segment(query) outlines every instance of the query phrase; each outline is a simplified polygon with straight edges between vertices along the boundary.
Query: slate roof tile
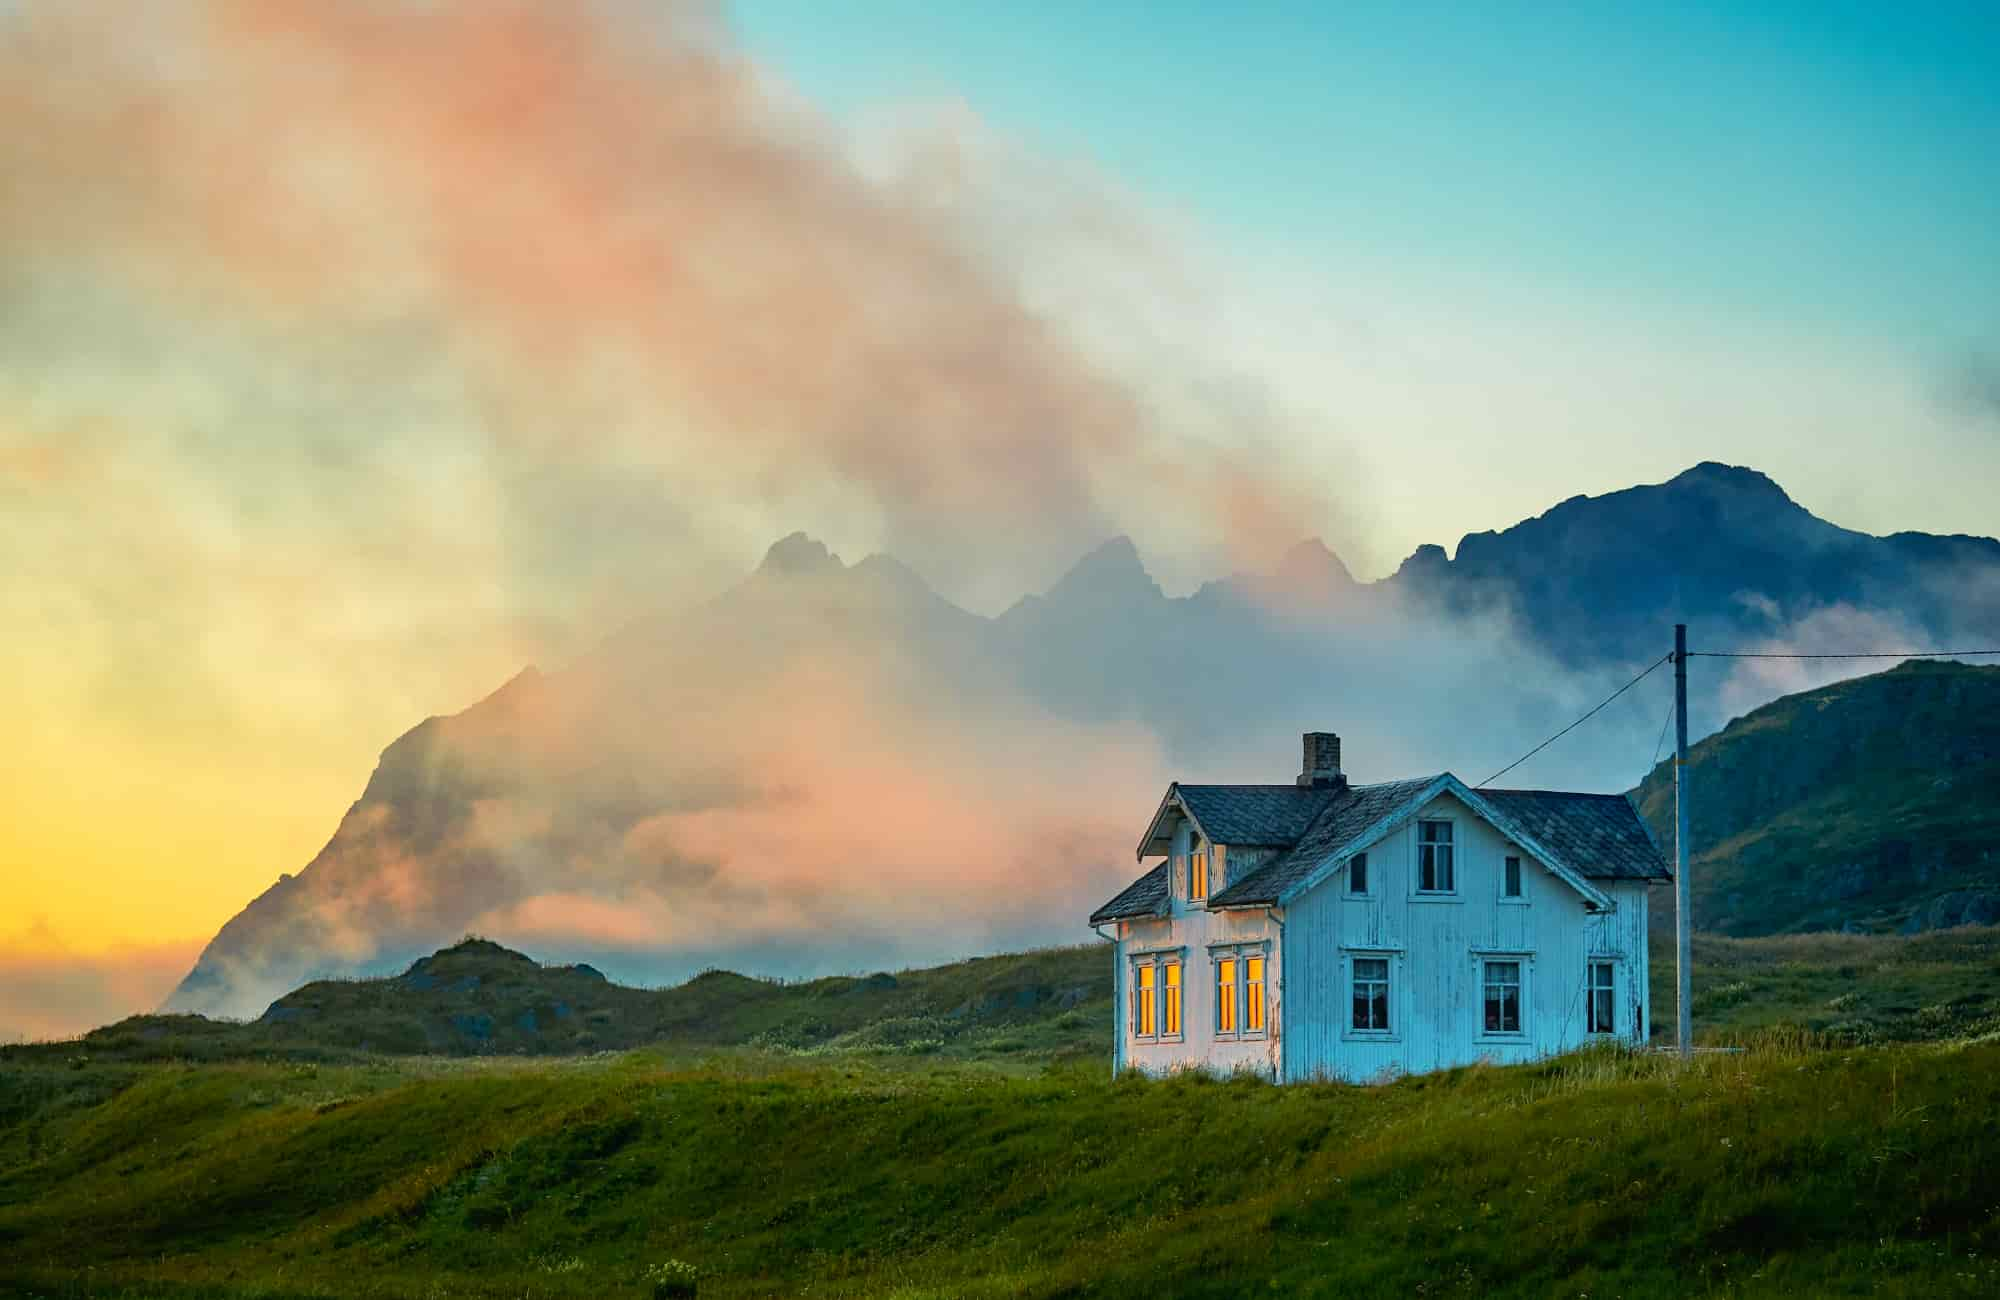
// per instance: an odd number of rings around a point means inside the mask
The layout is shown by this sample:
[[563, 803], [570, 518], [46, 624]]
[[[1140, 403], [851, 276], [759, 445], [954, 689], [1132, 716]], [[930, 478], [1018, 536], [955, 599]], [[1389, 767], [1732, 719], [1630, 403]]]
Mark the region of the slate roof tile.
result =
[[1672, 876], [1660, 848], [1625, 795], [1529, 790], [1487, 790], [1478, 791], [1528, 834], [1589, 879], [1668, 880]]
[[1338, 798], [1330, 799], [1286, 854], [1211, 897], [1210, 906], [1237, 906], [1275, 903], [1286, 889], [1305, 877], [1330, 854], [1409, 800], [1438, 778], [1436, 776], [1367, 786], [1351, 786], [1340, 789]]
[[1264, 846], [1287, 846], [1297, 841], [1324, 806], [1339, 792], [1335, 786], [1302, 787], [1295, 784], [1275, 785], [1177, 785], [1178, 794], [1213, 841], [1227, 845]]
[[1092, 913], [1089, 923], [1094, 926], [1111, 920], [1164, 914], [1168, 897], [1167, 862], [1163, 861], [1144, 874], [1111, 900]]
[[[1272, 905], [1323, 862], [1347, 848], [1354, 839], [1440, 779], [1432, 776], [1368, 786], [1176, 786], [1182, 798], [1214, 841], [1227, 845], [1280, 846], [1288, 852], [1211, 897], [1210, 907]], [[1626, 796], [1535, 790], [1478, 790], [1499, 813], [1585, 878], [1596, 880], [1670, 880], [1659, 846]], [[1091, 916], [1092, 925], [1119, 918], [1165, 914], [1168, 901], [1167, 863], [1162, 861]]]

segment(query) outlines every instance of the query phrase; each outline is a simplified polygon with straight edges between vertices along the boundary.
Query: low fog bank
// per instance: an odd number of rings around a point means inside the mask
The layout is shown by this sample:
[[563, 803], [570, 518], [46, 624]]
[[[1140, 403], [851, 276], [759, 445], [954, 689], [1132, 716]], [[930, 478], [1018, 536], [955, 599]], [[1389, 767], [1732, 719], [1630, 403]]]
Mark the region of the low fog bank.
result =
[[38, 942], [32, 930], [19, 950], [0, 953], [0, 1043], [64, 1038], [158, 1004], [186, 973], [201, 946], [197, 942], [121, 948], [100, 952], [77, 952]]
[[[1355, 586], [1323, 561], [1316, 581], [1293, 570], [1211, 584], [1188, 598], [1167, 598], [1123, 539], [1096, 550], [1051, 590], [988, 620], [955, 607], [892, 559], [846, 565], [807, 538], [782, 541], [754, 576], [712, 602], [639, 621], [558, 672], [527, 671], [470, 710], [421, 724], [391, 746], [326, 848], [303, 872], [280, 881], [224, 928], [168, 1006], [245, 1017], [310, 975], [391, 969], [472, 931], [551, 960], [589, 959], [629, 983], [673, 982], [712, 966], [786, 977], [935, 963], [966, 955], [1089, 939], [1084, 916], [1135, 874], [1134, 843], [1168, 781], [1287, 782], [1296, 774], [1301, 730], [1339, 731], [1350, 777], [1364, 783], [1448, 770], [1479, 784], [1624, 684], [1657, 655], [1574, 668], [1539, 647], [1504, 604], [1449, 615], [1388, 585]], [[1671, 673], [1665, 667], [1497, 784], [1619, 791], [1637, 784], [1667, 744]], [[1706, 719], [1774, 698], [1786, 684], [1766, 669], [1702, 660], [1694, 684]], [[1882, 617], [1828, 610], [1820, 620]]]

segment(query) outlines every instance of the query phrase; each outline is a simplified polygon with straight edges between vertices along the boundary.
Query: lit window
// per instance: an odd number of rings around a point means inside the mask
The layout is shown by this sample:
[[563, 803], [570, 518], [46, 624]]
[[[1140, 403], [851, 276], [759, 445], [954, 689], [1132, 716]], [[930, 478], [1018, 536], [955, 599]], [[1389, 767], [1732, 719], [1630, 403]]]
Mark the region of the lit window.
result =
[[1589, 967], [1588, 1002], [1587, 1008], [1588, 1032], [1610, 1034], [1615, 1032], [1615, 974], [1613, 962], [1592, 962]]
[[1521, 964], [1517, 961], [1489, 961], [1484, 964], [1484, 1030], [1489, 1033], [1521, 1033]]
[[1161, 963], [1162, 1033], [1167, 1036], [1178, 1036], [1181, 1032], [1182, 1008], [1182, 969], [1179, 960]]
[[1189, 858], [1189, 896], [1191, 900], [1204, 900], [1208, 893], [1208, 854], [1200, 839], [1191, 839]]
[[1233, 957], [1222, 957], [1215, 962], [1216, 980], [1216, 1033], [1221, 1034], [1230, 1034], [1237, 1031], [1237, 960]]
[[1244, 1026], [1247, 1033], [1259, 1033], [1265, 1029], [1265, 971], [1266, 959], [1259, 954], [1244, 958], [1245, 1006]]
[[1141, 1038], [1156, 1037], [1156, 967], [1149, 962], [1134, 966], [1132, 989], [1132, 1022], [1134, 1035]]
[[1434, 893], [1449, 893], [1455, 891], [1453, 824], [1448, 821], [1419, 821], [1419, 892]]
[[1389, 1006], [1389, 961], [1385, 958], [1355, 958], [1352, 964], [1353, 990], [1352, 1029], [1364, 1031], [1385, 1032], [1390, 1029]]
[[1368, 894], [1369, 886], [1368, 872], [1369, 866], [1367, 854], [1358, 854], [1349, 861], [1349, 893], [1356, 895]]
[[1506, 898], [1518, 898], [1522, 897], [1521, 859], [1517, 856], [1506, 856], [1503, 863], [1502, 896]]

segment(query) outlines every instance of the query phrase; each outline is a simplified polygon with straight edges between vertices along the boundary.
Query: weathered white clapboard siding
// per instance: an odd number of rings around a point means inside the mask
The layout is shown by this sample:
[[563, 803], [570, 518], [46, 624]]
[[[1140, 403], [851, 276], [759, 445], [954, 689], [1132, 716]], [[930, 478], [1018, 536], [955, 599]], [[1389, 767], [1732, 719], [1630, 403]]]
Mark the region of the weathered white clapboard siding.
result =
[[[1363, 1081], [1487, 1060], [1516, 1063], [1571, 1049], [1585, 1043], [1587, 962], [1615, 962], [1619, 1036], [1641, 1042], [1648, 1015], [1645, 883], [1598, 882], [1618, 905], [1612, 913], [1588, 914], [1582, 896], [1457, 800], [1443, 795], [1412, 820], [1368, 847], [1369, 895], [1351, 896], [1343, 869], [1285, 909], [1285, 984], [1291, 995], [1281, 1076], [1288, 1080], [1327, 1078]], [[1351, 962], [1357, 957], [1387, 958], [1391, 972], [1391, 1032], [1383, 1037], [1351, 1030]], [[1456, 893], [1450, 897], [1420, 896], [1415, 891], [1418, 819], [1454, 822]], [[1483, 960], [1520, 960], [1523, 978], [1521, 1035], [1488, 1035], [1483, 1028]], [[1501, 899], [1503, 860], [1509, 855], [1522, 857], [1522, 900]]]
[[[1179, 877], [1173, 882], [1170, 916], [1120, 923], [1115, 976], [1116, 991], [1115, 1068], [1134, 1068], [1157, 1075], [1185, 1069], [1203, 1069], [1225, 1074], [1245, 1070], [1271, 1079], [1281, 1078], [1282, 960], [1280, 927], [1267, 910], [1213, 911], [1188, 903], [1185, 860], [1190, 832], [1184, 822], [1175, 832], [1172, 859]], [[1215, 975], [1211, 947], [1255, 943], [1266, 944], [1266, 1031], [1261, 1037], [1216, 1038]], [[1178, 950], [1183, 962], [1183, 1033], [1178, 1041], [1141, 1041], [1131, 1033], [1129, 984], [1133, 957]], [[1275, 851], [1225, 848], [1221, 856], [1228, 878], [1237, 878], [1268, 862]], [[1215, 880], [1211, 866], [1210, 892], [1218, 892], [1228, 882]]]

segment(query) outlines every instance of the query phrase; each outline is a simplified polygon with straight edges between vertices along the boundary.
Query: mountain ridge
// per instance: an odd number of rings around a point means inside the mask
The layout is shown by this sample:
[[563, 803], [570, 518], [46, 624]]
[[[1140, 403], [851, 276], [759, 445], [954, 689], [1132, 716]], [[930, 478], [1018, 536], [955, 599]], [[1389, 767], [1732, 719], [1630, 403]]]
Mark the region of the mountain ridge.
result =
[[[1180, 597], [1164, 593], [1129, 536], [1102, 542], [1045, 591], [988, 618], [959, 607], [892, 556], [847, 563], [804, 532], [781, 538], [746, 578], [702, 604], [634, 619], [569, 665], [522, 672], [466, 710], [425, 720], [390, 744], [322, 852], [225, 923], [167, 1006], [247, 1015], [303, 978], [391, 968], [476, 925], [517, 943], [559, 942], [603, 954], [666, 953], [656, 978], [702, 965], [771, 962], [775, 974], [1029, 946], [1058, 937], [1123, 876], [1124, 824], [1170, 774], [1227, 780], [1292, 748], [1305, 727], [1342, 730], [1357, 777], [1378, 778], [1517, 758], [1516, 737], [1548, 734], [1653, 656], [1671, 621], [1690, 621], [1701, 645], [1778, 643], [1811, 620], [1858, 611], [1912, 635], [2000, 637], [2000, 542], [1918, 534], [1876, 539], [1817, 520], [1762, 474], [1707, 462], [1665, 483], [1570, 499], [1513, 528], [1462, 539], [1457, 559], [1423, 547], [1391, 578], [1359, 584], [1324, 543], [1301, 542], [1270, 572], [1220, 578]], [[1534, 783], [1619, 788], [1587, 754], [1540, 773]], [[1755, 584], [1799, 536], [1817, 558], [1777, 583]], [[1066, 873], [1023, 873], [1030, 844], [1076, 864]], [[1697, 718], [1720, 718], [1726, 702], [1706, 677], [1694, 700]], [[1692, 528], [1710, 531], [1685, 574], [1672, 545]], [[858, 860], [871, 866], [844, 892], [822, 887]]]
[[[1910, 933], [2000, 920], [2000, 667], [1912, 659], [1889, 670], [1787, 695], [1753, 710], [1691, 747], [1688, 766], [1694, 919], [1701, 930], [1749, 936], [1807, 930]], [[1663, 844], [1672, 846], [1674, 820], [1672, 763], [1661, 763], [1632, 793]], [[1671, 925], [1670, 897], [1654, 919]]]

